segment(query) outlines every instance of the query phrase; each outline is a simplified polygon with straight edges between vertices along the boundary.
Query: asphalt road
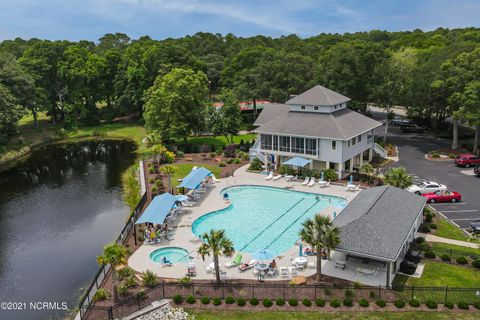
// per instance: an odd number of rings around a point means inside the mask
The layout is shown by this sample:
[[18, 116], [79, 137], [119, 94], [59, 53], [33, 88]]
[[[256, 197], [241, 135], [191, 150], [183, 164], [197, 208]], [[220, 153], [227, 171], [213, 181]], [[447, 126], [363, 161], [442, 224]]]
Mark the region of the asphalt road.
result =
[[[399, 161], [391, 165], [394, 166], [401, 166], [406, 168], [409, 174], [415, 175], [422, 179], [430, 180], [446, 185], [450, 191], [456, 191], [462, 193], [462, 201], [457, 203], [441, 203], [431, 205], [458, 226], [464, 229], [468, 227], [471, 221], [476, 220], [480, 220], [480, 179], [473, 174], [473, 169], [460, 168], [454, 165], [453, 161], [430, 161], [425, 159], [425, 154], [431, 151], [451, 146], [448, 140], [436, 139], [428, 134], [402, 134], [398, 127], [389, 126], [389, 141], [397, 145], [399, 152]], [[375, 135], [383, 136], [384, 126], [376, 129]], [[380, 118], [377, 113], [376, 118]]]

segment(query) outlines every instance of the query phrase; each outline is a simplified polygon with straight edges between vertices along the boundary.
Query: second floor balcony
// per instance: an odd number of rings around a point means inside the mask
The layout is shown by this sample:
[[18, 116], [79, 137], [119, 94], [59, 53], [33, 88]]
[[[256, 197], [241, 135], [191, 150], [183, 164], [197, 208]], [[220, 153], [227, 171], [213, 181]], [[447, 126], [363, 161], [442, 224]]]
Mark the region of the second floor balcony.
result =
[[318, 156], [319, 152], [318, 147], [318, 143], [317, 139], [311, 138], [297, 137], [285, 136], [271, 135], [261, 134], [259, 138], [260, 141], [259, 148], [266, 151], [270, 150], [273, 151], [303, 155], [307, 155]]

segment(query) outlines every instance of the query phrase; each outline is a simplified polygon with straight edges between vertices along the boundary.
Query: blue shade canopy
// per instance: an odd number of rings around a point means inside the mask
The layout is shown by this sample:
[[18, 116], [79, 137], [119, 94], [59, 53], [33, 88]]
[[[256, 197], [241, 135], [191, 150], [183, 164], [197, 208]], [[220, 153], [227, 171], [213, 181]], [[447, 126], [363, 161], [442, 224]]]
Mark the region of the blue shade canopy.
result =
[[285, 162], [281, 163], [284, 165], [288, 165], [300, 167], [303, 167], [308, 164], [312, 162], [311, 160], [300, 157], [294, 157], [289, 160]]
[[178, 202], [179, 201], [184, 201], [188, 200], [188, 196], [184, 195], [178, 195], [176, 197]]
[[137, 220], [136, 224], [146, 223], [163, 224], [167, 215], [174, 205], [178, 200], [177, 198], [169, 193], [165, 193], [158, 196], [154, 197], [150, 204], [148, 206], [143, 213], [141, 217]]
[[184, 178], [183, 177], [182, 183], [176, 188], [180, 188], [183, 187], [189, 189], [193, 189], [197, 188], [200, 183], [205, 179], [205, 177], [209, 176], [212, 172], [207, 169], [202, 167], [198, 167], [200, 168], [194, 169]]

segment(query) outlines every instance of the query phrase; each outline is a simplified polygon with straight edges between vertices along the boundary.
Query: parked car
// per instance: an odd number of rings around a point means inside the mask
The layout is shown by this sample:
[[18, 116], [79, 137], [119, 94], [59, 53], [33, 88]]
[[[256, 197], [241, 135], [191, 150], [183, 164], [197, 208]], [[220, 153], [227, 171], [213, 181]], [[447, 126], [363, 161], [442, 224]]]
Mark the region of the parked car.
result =
[[480, 177], [480, 165], [479, 165], [475, 167], [473, 171], [476, 176], [479, 177]]
[[455, 159], [455, 164], [458, 166], [463, 166], [469, 168], [467, 167], [473, 166], [480, 165], [480, 157], [477, 156], [473, 154], [467, 153], [466, 154], [462, 154], [458, 155]]
[[411, 124], [410, 123], [411, 121], [407, 119], [405, 119], [401, 117], [396, 117], [391, 121], [392, 125], [398, 126], [405, 125]]
[[406, 124], [401, 124], [400, 127], [401, 132], [406, 133], [422, 133], [424, 132], [424, 128], [417, 125], [413, 123], [410, 123]]
[[454, 203], [461, 200], [462, 197], [461, 194], [455, 191], [450, 191], [446, 190], [448, 191], [439, 191], [432, 193], [425, 193], [421, 195], [426, 198], [428, 203], [445, 202], [452, 202]]
[[477, 220], [470, 223], [470, 231], [475, 234], [480, 234], [480, 220]]
[[407, 190], [409, 191], [420, 195], [421, 194], [433, 193], [439, 191], [446, 191], [447, 189], [446, 185], [441, 184], [431, 181], [427, 181], [420, 183], [411, 185]]

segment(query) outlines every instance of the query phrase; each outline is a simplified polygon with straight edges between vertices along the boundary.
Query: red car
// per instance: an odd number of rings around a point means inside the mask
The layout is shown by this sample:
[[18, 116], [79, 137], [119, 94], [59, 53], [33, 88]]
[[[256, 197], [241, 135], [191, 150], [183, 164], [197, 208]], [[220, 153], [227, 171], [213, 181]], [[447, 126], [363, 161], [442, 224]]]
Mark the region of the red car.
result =
[[430, 193], [422, 194], [422, 196], [426, 198], [428, 203], [445, 202], [450, 202], [454, 203], [458, 201], [461, 201], [461, 194], [457, 192], [453, 191], [438, 191], [434, 193]]
[[477, 156], [473, 154], [459, 154], [455, 159], [455, 164], [459, 166], [469, 167], [471, 166], [480, 165], [480, 157]]

